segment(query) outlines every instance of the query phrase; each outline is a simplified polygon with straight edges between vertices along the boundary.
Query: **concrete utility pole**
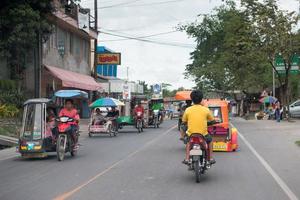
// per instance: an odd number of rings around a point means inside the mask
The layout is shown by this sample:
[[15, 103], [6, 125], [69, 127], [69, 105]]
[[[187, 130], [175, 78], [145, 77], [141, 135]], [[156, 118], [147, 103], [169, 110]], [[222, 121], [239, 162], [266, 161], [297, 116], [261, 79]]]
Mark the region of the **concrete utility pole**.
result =
[[37, 36], [37, 45], [34, 51], [34, 97], [36, 98], [40, 98], [41, 96], [41, 77], [42, 59], [42, 48], [41, 33], [42, 32], [38, 31]]
[[[97, 1], [99, 0], [94, 0], [94, 16], [95, 14], [94, 19], [95, 17], [94, 22], [95, 20], [94, 25], [95, 31], [97, 32], [97, 36], [98, 38], [98, 6]], [[97, 40], [98, 42], [97, 38], [94, 41], [94, 77], [97, 78], [97, 42], [98, 44]]]

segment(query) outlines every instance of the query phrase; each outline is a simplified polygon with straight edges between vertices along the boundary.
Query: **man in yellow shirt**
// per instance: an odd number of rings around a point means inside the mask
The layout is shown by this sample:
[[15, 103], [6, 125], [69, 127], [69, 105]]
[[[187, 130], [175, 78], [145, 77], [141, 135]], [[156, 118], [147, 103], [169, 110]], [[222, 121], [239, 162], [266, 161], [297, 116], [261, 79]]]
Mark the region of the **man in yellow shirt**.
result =
[[[187, 133], [188, 136], [191, 136], [191, 134], [201, 134], [204, 136], [209, 147], [208, 152], [208, 160], [209, 164], [214, 164], [216, 160], [212, 159], [211, 160], [212, 152], [212, 137], [208, 134], [207, 125], [208, 121], [214, 121], [214, 118], [212, 114], [208, 108], [201, 105], [203, 97], [203, 96], [202, 92], [198, 90], [194, 90], [191, 94], [191, 98], [193, 102], [194, 105], [186, 109], [183, 116], [182, 121], [183, 123], [187, 124], [188, 128]], [[189, 163], [189, 159], [190, 143], [188, 142], [186, 146], [186, 156], [184, 162], [183, 160], [184, 165]]]

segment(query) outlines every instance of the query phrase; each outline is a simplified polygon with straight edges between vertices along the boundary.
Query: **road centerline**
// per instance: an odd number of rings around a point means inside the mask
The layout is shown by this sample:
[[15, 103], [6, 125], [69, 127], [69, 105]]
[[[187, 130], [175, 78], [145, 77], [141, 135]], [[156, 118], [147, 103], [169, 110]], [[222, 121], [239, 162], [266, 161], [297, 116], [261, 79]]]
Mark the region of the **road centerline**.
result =
[[[263, 166], [273, 178], [276, 182], [289, 198], [291, 200], [300, 200], [288, 186], [285, 182], [273, 169], [268, 163], [255, 149], [251, 144], [239, 130], [238, 133], [238, 134], [242, 140], [250, 150], [260, 162]], [[236, 127], [231, 123], [230, 122], [231, 126]]]
[[69, 191], [59, 195], [52, 200], [65, 200], [69, 198], [94, 181], [108, 172], [112, 169], [128, 159], [132, 157], [156, 141], [163, 136], [167, 134], [177, 127], [177, 125], [174, 125], [167, 130], [161, 134], [143, 145], [142, 147], [135, 151], [129, 154], [129, 155], [122, 159], [116, 162], [107, 168], [103, 171], [97, 174], [91, 178], [79, 185], [73, 189]]

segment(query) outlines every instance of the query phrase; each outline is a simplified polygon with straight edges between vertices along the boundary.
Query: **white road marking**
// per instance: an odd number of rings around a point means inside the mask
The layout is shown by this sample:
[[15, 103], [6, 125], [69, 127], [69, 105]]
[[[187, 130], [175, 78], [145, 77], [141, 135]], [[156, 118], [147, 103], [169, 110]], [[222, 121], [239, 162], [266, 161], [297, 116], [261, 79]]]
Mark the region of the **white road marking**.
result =
[[[255, 149], [245, 137], [238, 131], [239, 136], [246, 145], [257, 158], [261, 163], [264, 167], [274, 179], [281, 188], [289, 198], [291, 200], [299, 200], [298, 198], [288, 186], [281, 178], [272, 168], [267, 162]], [[234, 127], [236, 127], [232, 125], [234, 124], [230, 124]]]

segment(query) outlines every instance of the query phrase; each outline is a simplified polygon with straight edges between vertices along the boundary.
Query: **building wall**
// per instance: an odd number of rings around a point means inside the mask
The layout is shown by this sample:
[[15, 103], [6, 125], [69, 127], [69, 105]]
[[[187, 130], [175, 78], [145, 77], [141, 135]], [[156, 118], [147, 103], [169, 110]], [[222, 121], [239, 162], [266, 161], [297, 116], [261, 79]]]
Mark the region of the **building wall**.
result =
[[79, 37], [73, 33], [56, 26], [48, 41], [43, 44], [43, 64], [58, 67], [75, 72], [83, 74], [90, 75], [91, 71], [90, 66], [90, 41]]

